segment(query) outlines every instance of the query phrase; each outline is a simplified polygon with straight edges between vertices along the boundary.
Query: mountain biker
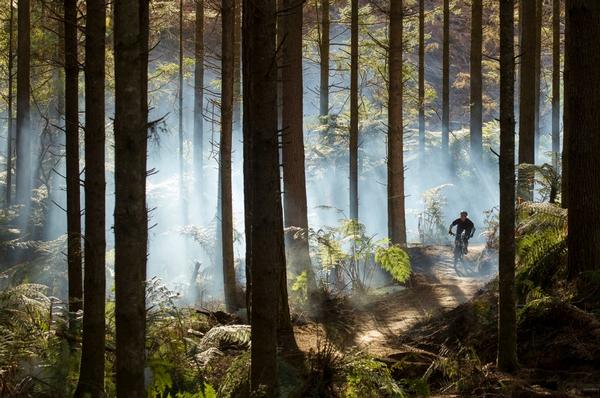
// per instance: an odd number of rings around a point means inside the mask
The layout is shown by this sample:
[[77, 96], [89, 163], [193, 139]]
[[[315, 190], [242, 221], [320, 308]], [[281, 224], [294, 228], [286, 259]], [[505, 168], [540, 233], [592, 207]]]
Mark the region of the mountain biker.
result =
[[[455, 243], [458, 243], [463, 233], [464, 233], [464, 254], [468, 254], [468, 240], [474, 235], [475, 229], [473, 222], [468, 218], [468, 214], [466, 211], [462, 211], [459, 218], [453, 221], [449, 229], [449, 234], [455, 236]], [[453, 233], [452, 228], [456, 225], [456, 234]]]

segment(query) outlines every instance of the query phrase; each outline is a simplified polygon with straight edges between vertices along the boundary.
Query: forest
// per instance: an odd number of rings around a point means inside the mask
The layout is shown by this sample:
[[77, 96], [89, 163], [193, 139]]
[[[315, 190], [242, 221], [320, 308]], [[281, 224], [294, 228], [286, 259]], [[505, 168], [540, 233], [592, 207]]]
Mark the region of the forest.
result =
[[600, 0], [0, 0], [0, 397], [238, 398], [517, 397], [600, 397]]

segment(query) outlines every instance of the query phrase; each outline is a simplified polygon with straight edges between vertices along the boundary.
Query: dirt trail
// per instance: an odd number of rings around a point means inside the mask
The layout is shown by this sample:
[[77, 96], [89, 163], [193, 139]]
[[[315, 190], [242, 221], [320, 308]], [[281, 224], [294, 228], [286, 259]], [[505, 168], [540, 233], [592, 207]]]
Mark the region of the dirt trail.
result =
[[[398, 351], [398, 347], [394, 347], [397, 336], [415, 323], [428, 317], [438, 311], [451, 309], [468, 300], [489, 280], [491, 276], [480, 276], [470, 267], [476, 267], [468, 261], [465, 268], [458, 268], [462, 276], [458, 276], [453, 266], [452, 250], [448, 247], [431, 246], [411, 249], [411, 256], [415, 273], [412, 287], [404, 289], [397, 287], [389, 287], [372, 296], [354, 311], [353, 334], [349, 345], [354, 345], [376, 356], [387, 356]], [[320, 329], [316, 326], [304, 326], [295, 330], [298, 342], [302, 349], [315, 348], [316, 340], [314, 336]], [[483, 246], [472, 246], [467, 259], [472, 261], [483, 250]]]

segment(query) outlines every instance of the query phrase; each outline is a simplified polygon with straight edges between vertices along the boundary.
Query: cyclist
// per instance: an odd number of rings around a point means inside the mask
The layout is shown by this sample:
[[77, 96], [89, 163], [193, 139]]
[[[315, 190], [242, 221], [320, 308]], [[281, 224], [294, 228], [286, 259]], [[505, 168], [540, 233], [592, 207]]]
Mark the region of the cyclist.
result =
[[[468, 254], [468, 240], [473, 236], [475, 231], [475, 227], [472, 221], [468, 218], [468, 214], [465, 210], [460, 213], [460, 217], [453, 221], [449, 229], [449, 234], [455, 236], [455, 243], [458, 243], [464, 232], [464, 254]], [[456, 234], [453, 233], [452, 228], [456, 225]]]

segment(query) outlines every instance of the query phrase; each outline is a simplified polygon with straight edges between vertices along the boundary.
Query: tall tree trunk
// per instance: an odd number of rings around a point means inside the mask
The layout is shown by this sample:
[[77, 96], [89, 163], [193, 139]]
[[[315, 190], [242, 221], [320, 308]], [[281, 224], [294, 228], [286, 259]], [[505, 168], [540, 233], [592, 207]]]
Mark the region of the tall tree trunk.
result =
[[286, 257], [288, 265], [294, 277], [306, 272], [311, 293], [316, 290], [316, 283], [311, 264], [307, 234], [308, 228], [303, 122], [303, 80], [302, 47], [303, 3], [299, 0], [284, 0], [283, 6], [286, 11], [280, 18], [285, 39], [283, 44], [282, 75], [282, 105], [283, 147], [282, 145], [284, 218], [286, 230]]
[[568, 262], [569, 278], [577, 280], [581, 289], [593, 288], [597, 290], [597, 284], [594, 285], [592, 272], [600, 271], [600, 201], [600, 159], [598, 155], [600, 148], [600, 93], [597, 88], [600, 83], [600, 51], [600, 2], [592, 0], [567, 0], [566, 5], [565, 72], [565, 113], [570, 116], [564, 121], [568, 137], [567, 153], [568, 161], [568, 201], [569, 205], [568, 218]]
[[[523, 164], [533, 164], [535, 161], [535, 110], [536, 100], [535, 96], [536, 86], [535, 80], [536, 64], [535, 60], [536, 34], [536, 0], [520, 0], [521, 20], [521, 37], [520, 78], [519, 124], [519, 154], [518, 163]], [[517, 195], [523, 200], [529, 201], [533, 199], [533, 186], [531, 173], [519, 169], [518, 178], [518, 190]]]
[[482, 56], [482, 19], [483, 9], [482, 0], [472, 0], [471, 34], [470, 63], [470, 137], [471, 153], [472, 159], [476, 162], [481, 161], [482, 153]]
[[196, 13], [195, 30], [195, 50], [194, 54], [195, 58], [194, 81], [194, 123], [193, 146], [193, 157], [196, 197], [201, 199], [202, 185], [204, 181], [203, 174], [203, 108], [204, 98], [203, 94], [204, 74], [204, 0], [195, 0]]
[[76, 0], [65, 0], [64, 4], [65, 80], [65, 124], [66, 146], [66, 176], [67, 198], [68, 266], [68, 282], [69, 312], [74, 313], [82, 308], [83, 285], [82, 274], [81, 227], [79, 152], [79, 94], [78, 90], [79, 80], [78, 47], [77, 4]]
[[535, 154], [534, 159], [539, 158], [540, 134], [541, 136], [540, 123], [540, 98], [541, 76], [541, 58], [542, 36], [542, 22], [543, 0], [535, 0], [536, 11], [535, 20], [536, 28], [535, 51]]
[[85, 48], [85, 204], [86, 211], [84, 248], [85, 252], [83, 333], [81, 365], [76, 397], [101, 397], [104, 392], [105, 305], [105, 292], [106, 288], [105, 273], [106, 230], [105, 221], [105, 94], [105, 33], [106, 7], [105, 0], [87, 0]]
[[[563, 100], [563, 136], [562, 140], [563, 146], [561, 156], [561, 207], [567, 209], [569, 206], [569, 145], [570, 124], [569, 119], [569, 110], [567, 105], [567, 101]], [[565, 55], [566, 53], [566, 39], [569, 35], [569, 24], [565, 22]], [[566, 73], [563, 69], [563, 93], [566, 100], [566, 84], [565, 79]], [[566, 68], [566, 61], [563, 67]], [[566, 5], [565, 7], [565, 16], [566, 14]]]
[[350, 70], [350, 121], [349, 144], [349, 192], [350, 196], [349, 200], [350, 214], [350, 219], [358, 220], [358, 140], [358, 81], [358, 53], [359, 49], [358, 44], [358, 0], [351, 0], [351, 44], [350, 55], [351, 59]]
[[449, 72], [450, 58], [449, 47], [450, 37], [449, 39], [450, 7], [449, 0], [443, 0], [443, 44], [442, 87], [442, 148], [443, 156], [450, 162], [449, 144], [450, 116], [449, 93], [449, 87], [450, 81]]
[[560, 139], [560, 54], [560, 0], [552, 0], [553, 10], [552, 28], [553, 34], [553, 45], [552, 49], [553, 57], [552, 84], [552, 148], [553, 166], [557, 171], [559, 167]]
[[241, 5], [241, 0], [236, 0], [234, 7], [234, 21], [233, 60], [234, 66], [233, 71], [234, 77], [233, 100], [233, 130], [234, 142], [241, 140], [241, 92], [242, 88], [241, 73], [241, 21], [242, 12]]
[[184, 178], [185, 176], [184, 151], [184, 123], [183, 119], [184, 87], [184, 34], [183, 30], [184, 16], [184, 0], [179, 0], [179, 48], [178, 93], [178, 121], [179, 155], [179, 186], [180, 198], [182, 205], [183, 222], [187, 225], [188, 219], [187, 197]]
[[276, 46], [276, 0], [245, 1], [243, 5], [244, 13], [243, 22], [244, 42], [243, 58], [245, 151], [245, 166], [249, 173], [245, 174], [245, 196], [251, 204], [250, 209], [246, 209], [250, 222], [246, 224], [246, 230], [249, 235], [252, 289], [251, 294], [252, 309], [251, 326], [252, 340], [250, 386], [252, 393], [262, 389], [264, 396], [277, 396], [277, 336], [279, 295], [275, 293], [280, 280], [280, 270], [285, 268], [282, 210], [281, 206], [278, 140]]
[[[317, 288], [310, 257], [307, 234], [308, 230], [303, 121], [303, 85], [302, 50], [303, 0], [282, 0], [283, 11], [279, 13], [278, 25], [282, 40], [282, 65], [281, 69], [282, 95], [282, 142], [284, 226], [288, 229], [285, 234], [286, 261], [293, 278], [305, 272], [307, 277], [309, 293], [313, 294]], [[285, 351], [292, 352], [297, 350], [290, 318], [287, 294], [287, 273], [285, 267], [281, 272], [280, 289], [281, 287], [279, 337], [280, 344]]]
[[403, 0], [397, 0], [390, 3], [389, 53], [388, 58], [389, 62], [388, 119], [388, 145], [387, 162], [388, 190], [388, 222], [389, 236], [392, 244], [406, 245], [405, 199], [404, 190], [403, 122], [403, 31]]
[[232, 191], [232, 115], [234, 83], [234, 38], [235, 0], [223, 0], [221, 16], [222, 22], [221, 59], [222, 63], [221, 72], [222, 70], [221, 83], [222, 88], [221, 97], [221, 118], [220, 153], [220, 207], [222, 263], [223, 273], [225, 303], [227, 312], [234, 313], [238, 307], [236, 296], [236, 281], [234, 263], [233, 240]]
[[319, 91], [320, 95], [319, 110], [321, 124], [325, 125], [329, 124], [328, 118], [329, 112], [329, 85], [330, 41], [330, 4], [329, 0], [320, 0], [321, 8], [320, 35], [319, 47], [320, 57], [320, 84]]
[[31, 201], [31, 193], [32, 183], [31, 179], [32, 157], [32, 139], [30, 105], [30, 55], [31, 51], [30, 28], [30, 0], [20, 0], [18, 4], [18, 13], [17, 17], [18, 31], [17, 62], [17, 100], [16, 145], [16, 200], [17, 204], [25, 205], [25, 209], [29, 209]]
[[499, 295], [498, 347], [497, 362], [499, 369], [503, 371], [514, 371], [517, 366], [516, 349], [517, 345], [516, 336], [516, 305], [514, 285], [515, 263], [515, 241], [514, 237], [515, 223], [515, 177], [514, 154], [515, 140], [514, 95], [515, 70], [514, 63], [514, 0], [501, 0], [500, 5], [500, 137], [500, 202]]
[[142, 398], [146, 396], [144, 387], [146, 310], [145, 305], [145, 291], [147, 247], [146, 169], [148, 122], [148, 70], [149, 2], [145, 0], [116, 1], [114, 9], [115, 83], [115, 228], [116, 344], [116, 381], [118, 397]]
[[13, 142], [13, 72], [14, 52], [13, 48], [14, 26], [14, 7], [12, 3], [10, 5], [8, 30], [9, 29], [8, 57], [7, 61], [8, 69], [8, 82], [7, 105], [7, 135], [6, 176], [5, 211], [11, 205], [12, 195], [12, 178]]
[[425, 163], [425, 46], [424, 36], [425, 14], [424, 0], [419, 0], [419, 45], [418, 64], [418, 86], [419, 126], [419, 155], [420, 169], [423, 170]]

